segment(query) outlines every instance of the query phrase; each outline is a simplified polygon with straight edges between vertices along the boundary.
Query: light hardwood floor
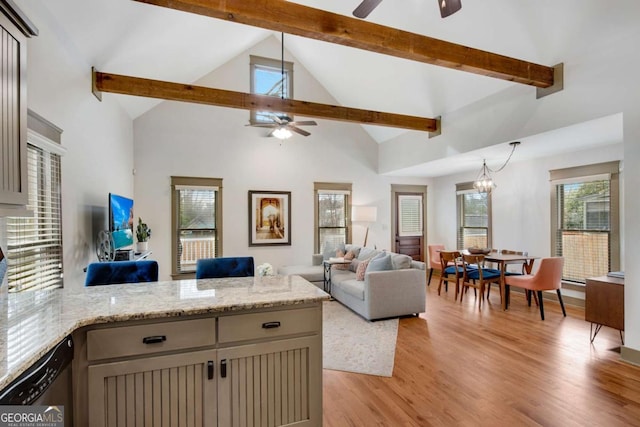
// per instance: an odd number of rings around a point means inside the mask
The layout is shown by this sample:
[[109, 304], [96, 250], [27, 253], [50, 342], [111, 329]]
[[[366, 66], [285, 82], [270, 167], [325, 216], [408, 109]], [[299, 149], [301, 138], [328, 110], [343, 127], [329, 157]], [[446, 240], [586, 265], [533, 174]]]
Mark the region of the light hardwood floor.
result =
[[559, 304], [545, 300], [545, 321], [541, 321], [537, 307], [527, 307], [524, 295], [512, 293], [512, 302], [508, 312], [501, 311], [499, 292], [491, 292], [490, 301], [479, 311], [471, 290], [462, 304], [454, 301], [454, 289], [437, 296], [437, 280], [435, 277], [427, 291], [427, 311], [418, 317], [400, 319], [393, 377], [389, 378], [326, 370], [323, 375], [324, 426], [619, 426], [640, 426], [640, 367], [619, 361], [620, 340], [618, 331], [603, 327], [592, 346], [589, 341], [589, 323], [585, 322], [583, 308], [567, 306], [567, 318], [562, 317]]

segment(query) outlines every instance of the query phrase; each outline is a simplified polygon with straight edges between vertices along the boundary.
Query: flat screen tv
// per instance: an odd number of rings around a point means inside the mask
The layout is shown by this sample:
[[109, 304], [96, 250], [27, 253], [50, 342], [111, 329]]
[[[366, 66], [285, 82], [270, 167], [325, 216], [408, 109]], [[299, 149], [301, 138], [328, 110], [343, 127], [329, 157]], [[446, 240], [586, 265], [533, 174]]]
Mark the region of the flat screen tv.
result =
[[125, 247], [133, 245], [133, 228], [134, 224], [133, 209], [133, 200], [125, 197], [110, 193], [109, 196], [109, 228], [113, 238], [115, 249], [119, 249]]

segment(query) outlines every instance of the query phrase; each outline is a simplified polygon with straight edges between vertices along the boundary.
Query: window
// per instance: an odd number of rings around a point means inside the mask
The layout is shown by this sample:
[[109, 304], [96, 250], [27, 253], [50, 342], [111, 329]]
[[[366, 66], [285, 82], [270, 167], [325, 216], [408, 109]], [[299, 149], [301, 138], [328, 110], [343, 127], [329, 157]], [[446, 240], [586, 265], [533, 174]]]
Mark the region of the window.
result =
[[[285, 61], [283, 66], [282, 61], [252, 55], [250, 58], [251, 76], [251, 93], [263, 95], [274, 96], [289, 99], [293, 98], [293, 63]], [[280, 116], [285, 114], [266, 111], [251, 111], [250, 123], [273, 123], [271, 116], [274, 114]]]
[[492, 243], [491, 234], [491, 193], [480, 193], [473, 189], [473, 183], [469, 183], [457, 184], [457, 242], [458, 248], [480, 247], [485, 248], [491, 247]]
[[[33, 212], [33, 217], [11, 217], [6, 220], [7, 236], [7, 253], [8, 265], [7, 272], [9, 291], [16, 292], [31, 290], [59, 288], [63, 286], [61, 193], [61, 156], [66, 151], [57, 143], [29, 130], [27, 151], [28, 191], [28, 210]], [[30, 123], [33, 116], [29, 115]]]
[[619, 212], [618, 175], [619, 161], [601, 164], [550, 171], [552, 187], [552, 238], [552, 255], [564, 257], [563, 280], [584, 283], [588, 277], [605, 275], [610, 271], [619, 269]]
[[350, 215], [350, 206], [351, 184], [341, 183], [314, 183], [315, 203], [315, 250], [319, 253], [323, 252], [325, 246], [336, 247], [351, 241]]
[[222, 179], [211, 178], [171, 177], [172, 195], [172, 275], [175, 279], [194, 276], [197, 259], [218, 257], [222, 255]]

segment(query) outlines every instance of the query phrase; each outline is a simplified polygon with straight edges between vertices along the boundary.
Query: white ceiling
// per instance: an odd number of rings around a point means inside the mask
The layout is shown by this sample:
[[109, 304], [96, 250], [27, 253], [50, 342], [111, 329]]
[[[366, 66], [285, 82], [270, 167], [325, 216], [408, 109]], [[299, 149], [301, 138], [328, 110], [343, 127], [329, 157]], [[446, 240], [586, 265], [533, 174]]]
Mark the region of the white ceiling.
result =
[[[15, 0], [19, 4], [45, 8], [60, 25], [61, 36], [68, 40], [87, 61], [101, 71], [186, 83], [192, 83], [274, 32], [127, 0]], [[366, 19], [373, 22], [545, 65], [551, 66], [592, 47], [599, 38], [608, 37], [620, 28], [637, 25], [640, 3], [636, 0], [618, 0], [613, 3], [600, 0], [464, 0], [461, 11], [445, 19], [440, 18], [437, 0], [384, 0]], [[510, 87], [513, 83], [309, 39], [287, 35], [285, 46], [342, 106], [426, 117], [441, 116]], [[298, 3], [350, 16], [361, 0], [297, 0]], [[153, 107], [158, 101], [121, 95], [118, 100], [133, 119]], [[378, 126], [363, 126], [375, 141], [384, 142], [406, 131]], [[538, 156], [540, 149], [550, 154], [559, 147], [549, 144], [544, 148], [534, 150]], [[615, 137], [607, 133], [603, 140], [610, 141]], [[518, 151], [526, 155], [524, 144]], [[502, 155], [505, 148], [497, 147]]]

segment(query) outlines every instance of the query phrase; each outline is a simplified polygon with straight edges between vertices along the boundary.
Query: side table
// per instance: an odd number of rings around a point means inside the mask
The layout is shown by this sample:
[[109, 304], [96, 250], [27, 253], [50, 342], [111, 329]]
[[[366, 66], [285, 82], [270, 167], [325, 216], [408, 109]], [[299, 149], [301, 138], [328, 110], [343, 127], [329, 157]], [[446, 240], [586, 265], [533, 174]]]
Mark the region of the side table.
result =
[[351, 264], [351, 260], [344, 260], [344, 258], [331, 258], [323, 261], [324, 271], [324, 281], [323, 285], [324, 291], [331, 295], [331, 277], [332, 267], [335, 265], [347, 265]]

